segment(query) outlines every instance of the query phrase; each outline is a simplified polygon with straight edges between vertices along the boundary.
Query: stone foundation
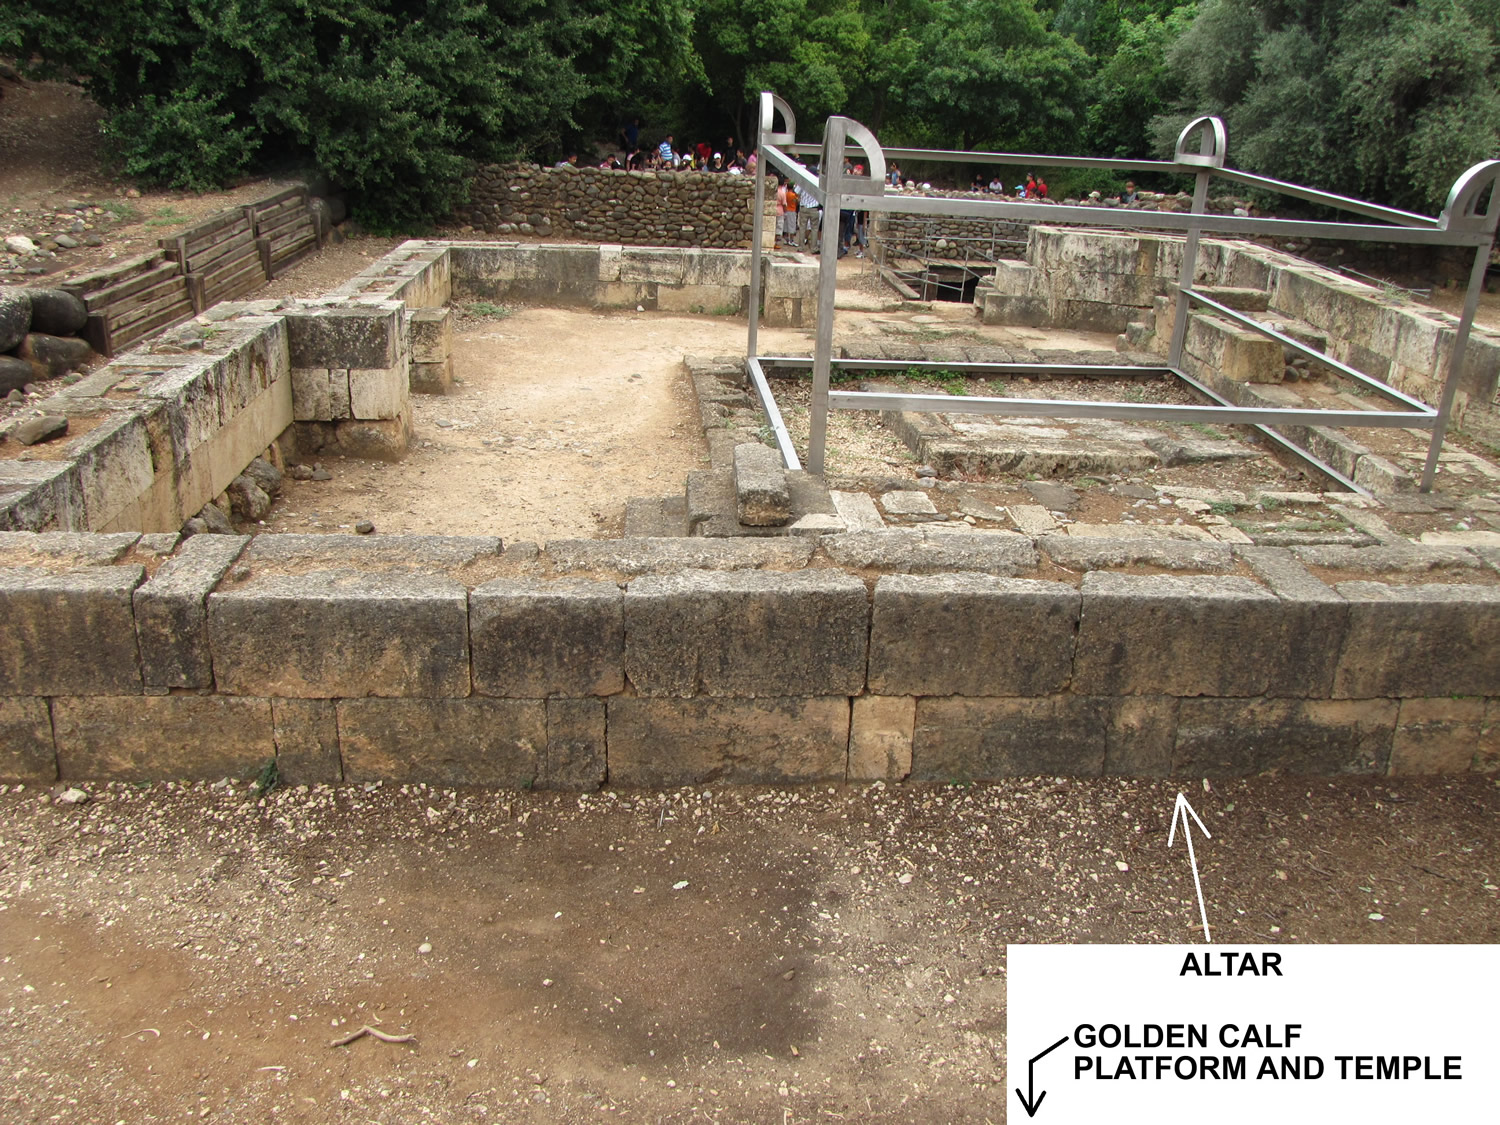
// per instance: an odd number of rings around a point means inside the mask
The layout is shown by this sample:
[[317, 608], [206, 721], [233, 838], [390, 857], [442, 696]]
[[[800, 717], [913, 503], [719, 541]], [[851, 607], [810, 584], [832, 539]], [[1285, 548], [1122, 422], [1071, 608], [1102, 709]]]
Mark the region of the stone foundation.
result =
[[633, 540], [508, 547], [491, 538], [275, 536], [270, 537], [0, 534], [0, 603], [9, 626], [0, 638], [0, 779], [27, 782], [252, 777], [273, 757], [288, 782], [390, 780], [564, 787], [897, 780], [976, 780], [1021, 774], [1235, 776], [1264, 772], [1405, 774], [1500, 769], [1500, 554], [1465, 553], [1460, 570], [1433, 569], [1437, 581], [1408, 585], [1347, 579], [1359, 552], [1346, 552], [1330, 585], [1286, 549], [1236, 548], [1233, 573], [1158, 574], [1089, 569], [1078, 584], [1056, 580], [1047, 542], [1009, 533], [946, 533], [940, 573], [920, 536], [882, 531], [784, 543]]

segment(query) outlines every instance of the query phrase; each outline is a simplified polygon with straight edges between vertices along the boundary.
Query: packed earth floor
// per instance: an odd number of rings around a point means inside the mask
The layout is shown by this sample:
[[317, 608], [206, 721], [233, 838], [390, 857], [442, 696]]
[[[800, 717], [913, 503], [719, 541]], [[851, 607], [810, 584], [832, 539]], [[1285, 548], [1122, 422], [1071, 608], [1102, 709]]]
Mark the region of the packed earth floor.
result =
[[[370, 785], [256, 792], [242, 783], [87, 786], [91, 800], [68, 806], [29, 786], [0, 794], [0, 1114], [7, 1122], [538, 1122], [618, 1119], [669, 1122], [1002, 1122], [1008, 1119], [1004, 1056], [1007, 943], [1200, 941], [1192, 877], [1183, 848], [1166, 846], [1176, 781], [1037, 778], [978, 786], [888, 785], [561, 794]], [[1193, 784], [1188, 794], [1214, 835], [1196, 851], [1214, 939], [1229, 943], [1500, 942], [1500, 784], [1488, 777], [1432, 779], [1255, 779]], [[410, 1041], [334, 1044], [365, 1026]]]

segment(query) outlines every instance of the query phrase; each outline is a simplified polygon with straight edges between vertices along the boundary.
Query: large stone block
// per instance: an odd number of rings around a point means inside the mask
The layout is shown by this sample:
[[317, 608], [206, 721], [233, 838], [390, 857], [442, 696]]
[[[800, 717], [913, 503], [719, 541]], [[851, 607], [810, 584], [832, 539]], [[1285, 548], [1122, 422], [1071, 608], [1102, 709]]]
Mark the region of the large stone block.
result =
[[1236, 549], [1236, 554], [1261, 578], [1282, 601], [1285, 618], [1286, 658], [1272, 668], [1266, 694], [1273, 696], [1327, 698], [1332, 694], [1334, 672], [1337, 668], [1347, 627], [1348, 610], [1346, 601], [1336, 591], [1312, 575], [1287, 548], [1245, 546]]
[[912, 748], [916, 703], [914, 697], [862, 696], [852, 700], [852, 709], [848, 765], [848, 781], [901, 780], [911, 774]]
[[127, 508], [151, 487], [155, 477], [155, 466], [149, 432], [143, 410], [133, 410], [110, 418], [82, 437], [70, 452], [76, 467], [88, 530], [105, 530], [116, 514]]
[[1475, 766], [1486, 725], [1487, 700], [1470, 698], [1409, 698], [1401, 700], [1389, 765], [1391, 775], [1405, 775], [1467, 772]]
[[145, 583], [134, 591], [133, 602], [144, 686], [160, 688], [211, 688], [213, 681], [207, 622], [207, 597], [249, 541], [249, 536], [198, 535], [192, 538]]
[[1336, 587], [1349, 604], [1347, 632], [1332, 691], [1336, 698], [1407, 697], [1461, 695], [1500, 696], [1500, 587], [1453, 584], [1392, 586], [1371, 582], [1343, 582]]
[[1185, 699], [1180, 704], [1173, 767], [1174, 775], [1220, 777], [1253, 775], [1272, 770], [1295, 774], [1328, 775], [1352, 773], [1385, 773], [1391, 757], [1392, 737], [1396, 720], [1396, 704], [1387, 700]]
[[533, 784], [542, 775], [547, 735], [545, 702], [473, 698], [469, 699], [348, 699], [337, 702], [339, 735], [346, 781], [393, 780], [444, 784], [520, 786]]
[[535, 699], [554, 695], [571, 696], [610, 695], [624, 688], [624, 596], [616, 582], [581, 579], [546, 581], [531, 579], [498, 579], [475, 588], [469, 598], [469, 619], [475, 692], [485, 695]]
[[410, 374], [406, 365], [402, 364], [388, 368], [366, 369], [350, 369], [349, 376], [350, 411], [353, 418], [361, 420], [376, 420], [393, 419], [401, 416], [407, 405], [410, 393]]
[[782, 526], [790, 520], [792, 507], [785, 469], [776, 450], [759, 443], [742, 443], [735, 446], [733, 457], [737, 518], [741, 524], [758, 527]]
[[324, 699], [294, 699], [272, 698], [273, 733], [279, 777], [286, 784], [336, 783], [343, 779], [335, 701]]
[[293, 416], [296, 421], [335, 421], [351, 417], [349, 374], [348, 368], [317, 368], [292, 368], [290, 375], [292, 388]]
[[0, 661], [0, 696], [35, 695], [114, 695], [140, 692], [142, 683], [131, 596], [144, 579], [144, 568], [138, 565], [97, 567], [60, 573], [26, 569], [0, 569]]
[[859, 532], [827, 535], [820, 539], [820, 545], [836, 563], [854, 569], [919, 574], [939, 574], [951, 571], [975, 571], [1007, 576], [1035, 568], [1038, 563], [1038, 552], [1032, 539], [1024, 535], [1000, 531], [966, 533], [929, 531], [919, 528], [889, 528], [881, 531]]
[[651, 699], [617, 696], [608, 701], [609, 774], [613, 785], [655, 787], [708, 783], [759, 784], [838, 780], [845, 778], [851, 708], [847, 698], [709, 699]]
[[595, 790], [606, 780], [607, 766], [606, 739], [606, 705], [604, 700], [553, 698], [546, 701], [546, 751], [544, 764], [538, 784], [542, 787], [569, 790]]
[[638, 536], [607, 540], [553, 540], [546, 545], [546, 558], [556, 573], [590, 572], [625, 575], [674, 574], [686, 570], [796, 569], [806, 566], [815, 547], [808, 539], [783, 537], [762, 539], [731, 538], [709, 539], [683, 537], [655, 538]]
[[470, 688], [466, 589], [456, 581], [438, 576], [327, 571], [301, 575], [266, 575], [214, 593], [209, 597], [209, 632], [218, 690], [235, 695], [329, 698], [376, 696], [467, 696]]
[[174, 695], [170, 696], [107, 696], [57, 699], [52, 702], [60, 777], [66, 780], [127, 780], [248, 778], [256, 775], [276, 754], [269, 699], [236, 699], [219, 696]]
[[286, 316], [291, 368], [389, 368], [395, 365], [401, 350], [402, 314], [399, 307], [378, 308], [360, 307], [356, 308], [325, 308], [291, 311]]
[[1281, 601], [1251, 580], [1237, 577], [1134, 575], [1092, 571], [1084, 577], [1081, 621], [1075, 661], [1074, 690], [1091, 695], [1249, 696], [1265, 694], [1276, 668], [1287, 656], [1286, 618]]
[[1178, 718], [1179, 699], [1165, 696], [1123, 696], [1112, 701], [1106, 734], [1106, 749], [1103, 773], [1115, 776], [1167, 776], [1171, 773]]
[[1078, 590], [1065, 584], [968, 573], [930, 576], [892, 575], [880, 577], [875, 588], [869, 669], [869, 690], [884, 695], [1038, 696], [1059, 693], [1069, 682], [1081, 600]]
[[986, 698], [958, 697], [918, 699], [912, 750], [912, 779], [924, 781], [982, 780], [1029, 775], [1093, 776], [1101, 774], [1105, 762], [1110, 700], [1065, 694], [1038, 698]]
[[57, 778], [57, 761], [48, 702], [40, 698], [0, 697], [0, 782], [49, 783]]
[[865, 586], [857, 578], [837, 572], [822, 570], [785, 573], [751, 572], [696, 572], [631, 581], [625, 597], [626, 674], [639, 693], [649, 696], [717, 696], [854, 695], [862, 692], [865, 675], [868, 615]]

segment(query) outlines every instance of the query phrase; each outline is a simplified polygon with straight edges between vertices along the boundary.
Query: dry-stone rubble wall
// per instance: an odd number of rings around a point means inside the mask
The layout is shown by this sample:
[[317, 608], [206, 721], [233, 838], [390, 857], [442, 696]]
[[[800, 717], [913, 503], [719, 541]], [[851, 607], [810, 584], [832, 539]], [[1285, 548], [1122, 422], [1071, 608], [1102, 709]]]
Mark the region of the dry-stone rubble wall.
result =
[[589, 167], [546, 168], [523, 164], [480, 167], [470, 185], [470, 201], [455, 214], [457, 219], [488, 233], [570, 237], [609, 243], [710, 248], [748, 248], [752, 235], [753, 177], [701, 172], [607, 170]]

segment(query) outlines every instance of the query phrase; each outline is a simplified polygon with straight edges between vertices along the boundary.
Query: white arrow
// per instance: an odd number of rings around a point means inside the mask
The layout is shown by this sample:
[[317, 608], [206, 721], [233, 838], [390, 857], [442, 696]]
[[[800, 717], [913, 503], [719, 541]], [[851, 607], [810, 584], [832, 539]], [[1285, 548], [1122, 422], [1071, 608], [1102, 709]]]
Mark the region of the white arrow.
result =
[[1183, 830], [1194, 878], [1204, 935], [1205, 943], [1211, 943], [1211, 938], [1200, 880], [1191, 838], [1191, 828], [1188, 822], [1189, 814], [1206, 838], [1211, 838], [1211, 834], [1183, 794], [1179, 791], [1174, 806], [1168, 844], [1170, 848], [1174, 842], [1178, 819], [1182, 820]]

